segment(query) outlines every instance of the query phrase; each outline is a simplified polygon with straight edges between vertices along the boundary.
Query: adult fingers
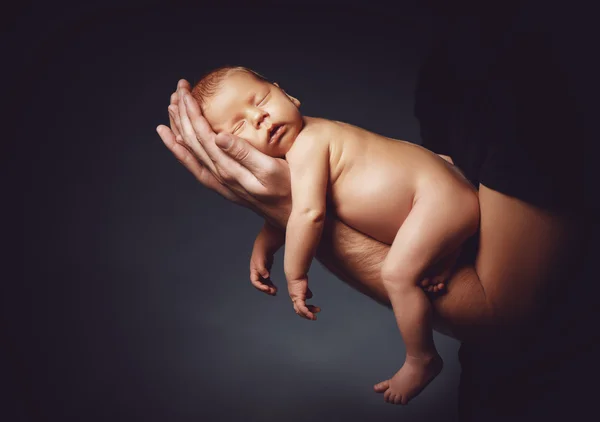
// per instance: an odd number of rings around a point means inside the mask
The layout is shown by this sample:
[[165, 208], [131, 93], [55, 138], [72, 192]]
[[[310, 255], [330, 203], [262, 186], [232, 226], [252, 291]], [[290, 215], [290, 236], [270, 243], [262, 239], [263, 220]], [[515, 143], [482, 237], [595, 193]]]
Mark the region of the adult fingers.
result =
[[171, 130], [172, 130], [175, 136], [176, 141], [181, 142], [183, 138], [181, 134], [181, 124], [180, 122], [178, 108], [176, 104], [172, 104], [168, 106], [168, 111], [169, 117]]
[[177, 105], [179, 101], [179, 91], [183, 89], [184, 90], [186, 90], [191, 91], [191, 87], [189, 83], [189, 82], [184, 79], [180, 79], [177, 84], [176, 90], [172, 93], [171, 98], [171, 105]]
[[[199, 106], [189, 93], [184, 90], [179, 93], [184, 102], [180, 101], [185, 110], [180, 110], [181, 122], [187, 133], [191, 129], [195, 135], [196, 142], [205, 152], [204, 156], [211, 160], [211, 164], [222, 179], [231, 185], [241, 185], [245, 191], [256, 192], [264, 187], [258, 180], [254, 174], [245, 167], [249, 163], [257, 163], [249, 166], [256, 168], [261, 165], [270, 165], [264, 162], [274, 159], [261, 153], [244, 141], [227, 133], [215, 134], [206, 120], [202, 115]], [[221, 150], [218, 143], [230, 145], [225, 152]], [[187, 136], [192, 137], [191, 133]]]
[[215, 135], [203, 116], [199, 113], [196, 120], [203, 121], [205, 126], [209, 129], [203, 134], [204, 138], [199, 138], [197, 135], [188, 115], [185, 103], [183, 101], [183, 95], [181, 91], [179, 94], [179, 102], [177, 106], [177, 115], [179, 128], [181, 132], [182, 140], [186, 147], [192, 151], [201, 162], [205, 166], [217, 177], [218, 173], [213, 162], [213, 161], [207, 153], [204, 147], [205, 144], [210, 144]]
[[205, 167], [201, 165], [195, 157], [182, 145], [176, 142], [174, 133], [167, 126], [161, 125], [156, 128], [158, 133], [166, 147], [170, 150], [179, 162], [189, 171], [190, 171], [199, 182], [206, 187], [215, 191], [227, 199], [240, 204], [245, 205], [242, 200], [229, 189], [218, 181]]
[[[260, 176], [271, 168], [275, 159], [264, 154], [242, 139], [226, 133], [219, 133], [215, 139], [215, 144], [219, 150], [215, 157], [214, 163], [224, 180], [231, 185], [238, 185], [242, 190], [258, 196], [267, 192], [265, 185], [260, 180]], [[228, 145], [221, 152], [219, 146], [223, 145]]]
[[191, 87], [188, 81], [184, 79], [180, 79], [178, 82], [177, 87], [179, 89], [184, 89], [191, 90]]
[[169, 110], [170, 120], [170, 125], [175, 135], [177, 141], [179, 137], [181, 141], [181, 134], [179, 129], [180, 125], [178, 121], [178, 113], [177, 108], [179, 101], [179, 89], [190, 89], [190, 85], [184, 78], [178, 81], [176, 92], [171, 93]]
[[259, 178], [264, 173], [274, 167], [276, 159], [265, 154], [259, 151], [251, 145], [237, 137], [224, 133], [218, 135], [215, 140], [217, 146], [223, 151], [251, 173]]
[[[181, 122], [187, 138], [198, 140], [193, 144], [199, 144], [204, 150], [213, 163], [220, 178], [232, 188], [242, 194], [260, 195], [267, 193], [264, 184], [260, 182], [259, 177], [270, 171], [274, 170], [278, 160], [260, 152], [245, 141], [228, 133], [215, 134], [202, 114], [197, 103], [188, 92], [182, 90], [179, 95], [184, 99], [183, 104], [186, 109], [184, 114], [180, 109]], [[188, 133], [191, 124], [195, 137]], [[223, 146], [223, 151], [219, 146]]]
[[[179, 89], [179, 101], [178, 106], [183, 110], [180, 110], [183, 125], [189, 125], [190, 131], [195, 133], [200, 141], [203, 142], [214, 139], [215, 133], [207, 121], [202, 114], [199, 106], [195, 99], [192, 98], [189, 90], [183, 89]], [[193, 127], [190, 116], [196, 120]]]

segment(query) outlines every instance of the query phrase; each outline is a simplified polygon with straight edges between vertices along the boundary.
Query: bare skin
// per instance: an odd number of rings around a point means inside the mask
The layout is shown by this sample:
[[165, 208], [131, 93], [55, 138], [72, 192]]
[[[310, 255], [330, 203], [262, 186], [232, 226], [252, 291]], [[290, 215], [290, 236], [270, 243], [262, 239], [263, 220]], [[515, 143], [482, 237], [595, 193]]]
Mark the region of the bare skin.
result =
[[[481, 213], [480, 246], [475, 265], [465, 265], [453, 273], [446, 294], [433, 299], [434, 328], [458, 339], [484, 343], [494, 339], [498, 345], [529, 327], [541, 305], [539, 297], [569, 270], [571, 252], [577, 250], [578, 228], [572, 221], [480, 185], [479, 200]], [[259, 152], [241, 139], [234, 136], [216, 136], [197, 109], [185, 110], [181, 93], [189, 92], [189, 83], [181, 80], [178, 87], [180, 92], [172, 94], [170, 110], [172, 130], [165, 126], [156, 128], [164, 143], [200, 183], [229, 199], [258, 213], [278, 227], [284, 228], [291, 212], [291, 200], [288, 168], [284, 160], [269, 157]], [[352, 229], [338, 220], [327, 218], [316, 256], [327, 268], [354, 288], [389, 307], [390, 298], [381, 278], [382, 264], [389, 251], [389, 246]], [[386, 380], [374, 386], [376, 392], [383, 393], [387, 402], [396, 403], [388, 393], [391, 380]], [[494, 311], [490, 313], [473, 298], [484, 295]], [[528, 236], [521, 236], [526, 227]], [[486, 335], [494, 328], [493, 336]]]
[[[430, 302], [420, 285], [426, 270], [456, 251], [465, 240], [476, 232], [479, 216], [476, 191], [465, 178], [443, 159], [418, 145], [391, 139], [346, 123], [300, 115], [300, 102], [275, 84], [270, 83], [249, 72], [237, 69], [229, 72], [210, 96], [201, 98], [205, 118], [216, 133], [227, 132], [243, 138], [257, 149], [273, 157], [284, 156], [289, 164], [293, 202], [285, 233], [278, 233], [274, 227], [266, 225], [259, 234], [252, 254], [251, 277], [257, 282], [257, 274], [268, 275], [264, 268], [257, 267], [256, 263], [270, 263], [276, 250], [285, 242], [284, 269], [294, 310], [300, 316], [314, 321], [320, 308], [306, 304], [308, 289], [308, 272], [320, 240], [327, 210], [354, 229], [392, 246], [382, 268], [382, 278], [390, 296], [395, 316], [406, 346], [406, 362], [392, 379], [390, 386], [392, 400], [406, 404], [440, 373], [443, 364], [433, 341]], [[186, 108], [195, 106], [190, 99], [185, 98]]]

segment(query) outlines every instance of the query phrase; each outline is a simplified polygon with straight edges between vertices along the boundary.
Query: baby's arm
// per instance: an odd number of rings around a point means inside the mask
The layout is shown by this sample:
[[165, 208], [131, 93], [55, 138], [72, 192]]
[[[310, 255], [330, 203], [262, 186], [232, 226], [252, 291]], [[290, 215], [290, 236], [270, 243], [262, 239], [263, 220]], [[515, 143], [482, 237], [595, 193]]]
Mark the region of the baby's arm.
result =
[[296, 313], [303, 317], [312, 320], [316, 319], [314, 313], [315, 307], [306, 305], [308, 282], [308, 271], [320, 240], [324, 224], [326, 212], [326, 200], [329, 171], [329, 143], [325, 141], [304, 137], [295, 144], [286, 157], [290, 167], [292, 202], [292, 210], [287, 224], [284, 263], [284, 269], [288, 284], [288, 288]]
[[277, 293], [277, 289], [270, 280], [270, 271], [273, 261], [273, 256], [278, 249], [285, 243], [285, 232], [274, 226], [266, 220], [254, 243], [251, 259], [250, 268], [250, 276], [252, 284], [259, 290], [273, 296]]

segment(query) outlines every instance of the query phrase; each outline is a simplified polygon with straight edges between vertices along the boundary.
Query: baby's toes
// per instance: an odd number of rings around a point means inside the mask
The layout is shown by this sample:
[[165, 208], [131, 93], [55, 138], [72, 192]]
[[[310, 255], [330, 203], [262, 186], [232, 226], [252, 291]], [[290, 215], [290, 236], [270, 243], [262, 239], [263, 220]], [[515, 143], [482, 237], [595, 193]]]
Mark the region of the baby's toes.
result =
[[446, 280], [446, 277], [442, 276], [437, 276], [439, 277], [434, 277], [431, 284], [436, 286], [441, 285], [443, 285]]
[[402, 394], [395, 394], [393, 397], [393, 404], [397, 405], [402, 404], [402, 398], [403, 398]]
[[374, 385], [374, 390], [378, 393], [384, 393], [389, 387], [389, 380], [386, 380]]

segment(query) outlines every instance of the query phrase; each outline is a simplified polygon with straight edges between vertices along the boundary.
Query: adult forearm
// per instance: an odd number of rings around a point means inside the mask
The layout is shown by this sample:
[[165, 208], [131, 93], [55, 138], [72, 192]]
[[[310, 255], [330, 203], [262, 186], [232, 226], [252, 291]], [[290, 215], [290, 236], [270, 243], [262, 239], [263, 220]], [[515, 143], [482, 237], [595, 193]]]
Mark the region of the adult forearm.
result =
[[[357, 231], [338, 220], [327, 217], [316, 257], [323, 266], [351, 287], [391, 309], [391, 303], [381, 278], [381, 267], [390, 247]], [[447, 282], [447, 288], [445, 293], [432, 296], [434, 329], [461, 340], [485, 339], [490, 327], [495, 324], [477, 273], [472, 263], [464, 263], [455, 271]]]
[[362, 293], [372, 298], [384, 306], [391, 308], [388, 297], [380, 276], [382, 263], [389, 250], [389, 246], [367, 236], [357, 231], [338, 220], [327, 216], [316, 256], [320, 263], [331, 272], [350, 286]]

